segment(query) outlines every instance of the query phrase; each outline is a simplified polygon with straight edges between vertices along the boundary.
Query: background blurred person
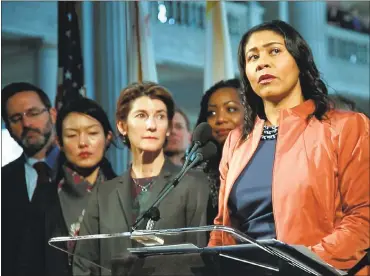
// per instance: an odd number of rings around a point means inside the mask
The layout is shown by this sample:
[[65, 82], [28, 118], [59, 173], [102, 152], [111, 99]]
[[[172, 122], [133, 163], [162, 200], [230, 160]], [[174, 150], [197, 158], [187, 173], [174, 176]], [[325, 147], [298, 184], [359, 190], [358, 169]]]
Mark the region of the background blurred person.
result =
[[228, 79], [230, 80], [220, 81], [206, 91], [201, 101], [200, 109], [200, 113], [197, 121], [196, 126], [203, 122], [208, 122], [212, 129], [212, 133], [218, 147], [218, 155], [207, 163], [205, 167], [205, 171], [207, 174], [210, 187], [210, 199], [208, 204], [207, 219], [207, 224], [213, 224], [214, 219], [218, 211], [218, 194], [220, 183], [219, 164], [221, 157], [223, 145], [230, 131], [237, 127], [241, 126], [243, 123], [244, 109], [241, 102], [240, 95], [240, 81], [237, 79]]
[[2, 235], [7, 238], [2, 239], [2, 274], [7, 275], [45, 275], [45, 251], [48, 246], [45, 230], [45, 214], [56, 199], [56, 187], [53, 183], [57, 166], [57, 161], [59, 150], [55, 143], [55, 133], [54, 126], [56, 118], [56, 110], [52, 107], [49, 99], [44, 91], [29, 83], [22, 82], [9, 84], [2, 89], [2, 98], [1, 107], [2, 117], [11, 136], [23, 149], [23, 154], [17, 159], [2, 168]]
[[[136, 83], [128, 86], [122, 91], [117, 103], [116, 117], [118, 130], [125, 144], [130, 148], [132, 155], [132, 163], [130, 169], [122, 175], [101, 185], [93, 194], [81, 228], [81, 235], [90, 234], [123, 232], [132, 231], [132, 226], [137, 218], [152, 205], [168, 182], [179, 172], [180, 168], [165, 158], [163, 147], [170, 132], [171, 122], [174, 115], [174, 103], [171, 95], [165, 88], [155, 83]], [[160, 220], [154, 224], [154, 229], [166, 229], [206, 225], [206, 207], [208, 196], [208, 188], [206, 180], [188, 173], [181, 182], [158, 206], [160, 213]], [[110, 267], [112, 259], [117, 258], [127, 251], [127, 248], [136, 247], [138, 243], [130, 239], [103, 239], [105, 240], [77, 242], [76, 255], [84, 257], [74, 259], [74, 275], [90, 275], [95, 268], [92, 264], [83, 259], [94, 261], [104, 267]], [[204, 246], [206, 242], [205, 233], [200, 233], [165, 237], [165, 244], [192, 243], [199, 246]], [[99, 272], [104, 275], [109, 272], [103, 270]], [[145, 229], [144, 223], [137, 229]]]
[[[242, 96], [246, 114], [243, 127], [233, 130], [225, 143], [220, 167], [221, 179], [219, 212], [214, 223], [234, 227], [256, 239], [276, 238], [284, 243], [305, 245], [325, 261], [339, 269], [347, 270], [354, 266], [365, 253], [370, 244], [369, 227], [370, 220], [369, 149], [369, 120], [364, 114], [334, 110], [327, 94], [327, 88], [321, 79], [308, 44], [297, 31], [285, 22], [276, 20], [255, 26], [244, 34], [239, 45], [239, 66], [243, 90]], [[209, 246], [236, 243], [229, 235], [212, 231]], [[361, 275], [369, 275], [368, 271], [362, 271]]]
[[[113, 131], [106, 114], [102, 108], [94, 101], [86, 98], [80, 98], [80, 99], [64, 104], [57, 117], [56, 125], [57, 139], [59, 143], [61, 151], [60, 165], [57, 178], [58, 200], [54, 206], [49, 210], [47, 220], [49, 224], [50, 237], [71, 236], [78, 236], [80, 228], [91, 192], [99, 187], [104, 181], [112, 179], [116, 176], [109, 162], [104, 156], [114, 137]], [[72, 275], [72, 266], [67, 254], [54, 248], [50, 247], [46, 260], [48, 267], [48, 272], [46, 275], [54, 276], [59, 275]], [[74, 252], [74, 243], [71, 242], [64, 245], [64, 249], [72, 253]]]
[[165, 154], [171, 162], [172, 161], [175, 165], [182, 166], [184, 160], [185, 153], [190, 144], [191, 140], [190, 123], [188, 118], [186, 114], [180, 109], [176, 107], [171, 127], [171, 131], [166, 143], [165, 150]]

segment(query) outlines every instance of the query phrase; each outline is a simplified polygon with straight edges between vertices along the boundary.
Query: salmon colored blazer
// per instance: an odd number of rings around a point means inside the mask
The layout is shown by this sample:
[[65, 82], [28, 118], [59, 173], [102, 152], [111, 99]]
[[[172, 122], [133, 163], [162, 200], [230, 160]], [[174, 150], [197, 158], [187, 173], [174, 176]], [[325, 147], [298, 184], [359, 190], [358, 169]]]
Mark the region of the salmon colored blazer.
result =
[[[307, 121], [306, 117], [314, 111], [314, 102], [309, 100], [296, 107], [280, 111], [279, 130], [273, 169], [272, 186], [272, 201], [277, 239], [286, 243], [304, 245], [308, 247], [328, 263], [339, 269], [347, 270], [354, 266], [364, 255], [364, 250], [370, 247], [370, 221], [369, 144], [369, 120], [365, 115], [353, 112], [334, 110], [330, 111], [322, 122], [314, 117]], [[217, 225], [234, 226], [230, 218], [228, 205], [229, 195], [235, 181], [249, 162], [260, 142], [264, 121], [257, 118], [254, 130], [244, 142], [240, 142], [242, 131], [241, 127], [232, 131], [225, 142], [222, 159], [220, 163], [220, 174], [219, 213], [213, 222]], [[209, 246], [235, 244], [233, 238], [227, 234], [215, 231], [211, 235]], [[366, 272], [363, 270], [361, 275], [370, 275], [370, 269]]]

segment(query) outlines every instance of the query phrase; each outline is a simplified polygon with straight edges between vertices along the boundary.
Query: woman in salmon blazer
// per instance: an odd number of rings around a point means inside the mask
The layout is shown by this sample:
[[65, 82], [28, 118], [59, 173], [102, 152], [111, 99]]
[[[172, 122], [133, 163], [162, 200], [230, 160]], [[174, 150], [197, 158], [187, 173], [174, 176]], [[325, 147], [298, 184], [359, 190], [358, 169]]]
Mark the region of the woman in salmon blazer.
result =
[[[238, 60], [240, 73], [242, 80], [242, 97], [245, 110], [244, 125], [232, 131], [225, 142], [220, 167], [220, 180], [219, 211], [214, 224], [234, 227], [256, 239], [275, 238], [287, 243], [305, 245], [328, 263], [339, 269], [351, 269], [363, 256], [370, 243], [369, 214], [369, 120], [364, 114], [348, 111], [335, 110], [328, 97], [327, 89], [314, 62], [311, 50], [300, 34], [287, 23], [280, 21], [272, 21], [254, 27], [243, 36], [239, 46]], [[230, 235], [215, 231], [211, 233], [210, 246], [232, 244], [236, 243]], [[362, 275], [370, 275], [365, 270]]]

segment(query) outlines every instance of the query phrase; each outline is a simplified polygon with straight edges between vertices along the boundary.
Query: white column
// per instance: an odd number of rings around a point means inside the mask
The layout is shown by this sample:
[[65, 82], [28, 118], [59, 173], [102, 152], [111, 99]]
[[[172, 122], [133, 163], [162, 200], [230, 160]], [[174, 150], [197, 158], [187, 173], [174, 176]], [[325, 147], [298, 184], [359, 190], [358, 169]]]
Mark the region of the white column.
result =
[[255, 1], [252, 1], [248, 2], [249, 23], [249, 28], [253, 27], [262, 23], [263, 21], [264, 8], [257, 2]]
[[[126, 3], [119, 1], [106, 2], [93, 2], [97, 10], [97, 18], [94, 19], [96, 35], [95, 43], [97, 48], [96, 55], [96, 66], [95, 74], [96, 94], [97, 98], [107, 113], [111, 122], [112, 126], [116, 132], [116, 121], [115, 119], [116, 105], [120, 92], [127, 84], [126, 46]], [[119, 142], [119, 148], [112, 146], [108, 153], [108, 157], [111, 162], [114, 169], [117, 174], [121, 174], [128, 168], [130, 153], [127, 148], [121, 149], [123, 147], [121, 142]]]
[[326, 27], [327, 23], [326, 16], [327, 5], [326, 1], [300, 1], [298, 2], [291, 2], [291, 5], [293, 5], [293, 25], [309, 44], [312, 50], [314, 56], [314, 60], [320, 72], [325, 73], [325, 68], [327, 52], [327, 40]]
[[279, 1], [278, 3], [279, 19], [288, 23], [289, 23], [289, 2], [287, 1]]
[[81, 36], [82, 48], [84, 67], [84, 77], [86, 89], [86, 96], [91, 99], [95, 99], [94, 69], [95, 62], [94, 49], [94, 16], [93, 3], [90, 1], [82, 1], [81, 4], [82, 24], [81, 29]]
[[37, 83], [40, 88], [45, 91], [49, 97], [52, 104], [54, 106], [55, 99], [57, 90], [57, 76], [58, 58], [58, 54], [57, 45], [51, 44], [47, 44], [43, 43], [40, 47], [37, 54], [38, 64], [37, 69], [38, 67], [37, 76]]

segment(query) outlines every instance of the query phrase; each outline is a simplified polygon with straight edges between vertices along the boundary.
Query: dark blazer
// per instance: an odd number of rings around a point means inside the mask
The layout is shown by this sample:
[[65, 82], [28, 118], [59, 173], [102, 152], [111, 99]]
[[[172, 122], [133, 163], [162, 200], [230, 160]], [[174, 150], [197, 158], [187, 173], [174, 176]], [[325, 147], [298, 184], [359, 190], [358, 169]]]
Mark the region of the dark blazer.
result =
[[[132, 182], [129, 170], [122, 176], [118, 177], [99, 186], [94, 192], [90, 200], [88, 208], [80, 231], [81, 235], [117, 233], [122, 232], [131, 232], [131, 227], [134, 222], [132, 212]], [[206, 225], [206, 210], [209, 192], [206, 178], [199, 175], [189, 172], [182, 180], [180, 184], [168, 194], [166, 198], [160, 203], [159, 208], [161, 219], [155, 224], [154, 229], [163, 229], [187, 227]], [[99, 264], [104, 267], [111, 268], [111, 260], [124, 255], [128, 248], [138, 246], [135, 242], [127, 238], [113, 238], [115, 239], [93, 240], [85, 240], [77, 242], [76, 249], [76, 255]], [[172, 164], [170, 161], [166, 160], [158, 178], [153, 185], [151, 194], [142, 210], [149, 208], [165, 185], [180, 171], [180, 168]], [[94, 266], [82, 258], [74, 257], [73, 275], [96, 275], [94, 274], [110, 275], [109, 271], [103, 269], [100, 271]], [[200, 246], [206, 246], [206, 237], [204, 233], [199, 234], [189, 234], [178, 236], [165, 237], [165, 244], [190, 243]], [[146, 223], [144, 222], [139, 229], [144, 229]]]
[[25, 211], [29, 203], [26, 184], [24, 162], [25, 164], [25, 159], [22, 154], [20, 157], [2, 168], [1, 190], [2, 210], [1, 214], [2, 226], [2, 275], [12, 275], [16, 267], [17, 252], [19, 251], [20, 239], [19, 239], [23, 233], [23, 223], [25, 219], [26, 212]]
[[[31, 205], [28, 195], [25, 174], [25, 158], [23, 153], [19, 158], [8, 164], [2, 168], [2, 181], [1, 185], [2, 195], [2, 255], [2, 275], [16, 275], [19, 266], [18, 261], [20, 251], [22, 243], [22, 238], [28, 234], [26, 224], [30, 216], [29, 212]], [[44, 210], [56, 200], [56, 189], [55, 185], [50, 185], [40, 193], [40, 190], [36, 187], [33, 198], [38, 206], [39, 210]], [[48, 246], [47, 242], [45, 218], [39, 229], [43, 230], [44, 239], [43, 243], [44, 249], [40, 248], [43, 256]], [[35, 251], [35, 258], [45, 258]], [[38, 259], [38, 263], [42, 262], [45, 263], [45, 260]]]

